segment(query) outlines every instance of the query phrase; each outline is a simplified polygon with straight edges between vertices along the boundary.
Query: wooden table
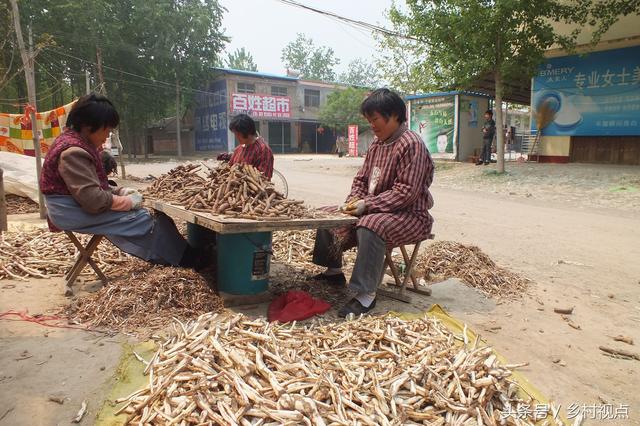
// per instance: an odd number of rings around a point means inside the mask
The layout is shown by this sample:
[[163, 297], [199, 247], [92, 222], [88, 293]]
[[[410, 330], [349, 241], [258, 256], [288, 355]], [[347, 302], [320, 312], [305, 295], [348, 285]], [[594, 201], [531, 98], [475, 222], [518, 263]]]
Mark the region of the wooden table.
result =
[[[158, 200], [145, 200], [145, 206], [164, 213], [173, 218], [184, 220], [195, 225], [203, 227], [221, 234], [257, 233], [277, 231], [334, 228], [357, 223], [358, 218], [341, 214], [331, 217], [281, 220], [256, 220], [237, 218], [227, 218], [214, 214], [193, 211]], [[225, 306], [247, 305], [267, 302], [272, 297], [268, 291], [251, 295], [226, 293], [219, 290], [220, 296], [225, 300]], [[218, 269], [218, 282], [221, 282], [221, 276], [222, 270]]]
[[209, 229], [222, 234], [244, 233], [292, 230], [322, 229], [339, 227], [356, 223], [358, 219], [354, 217], [342, 214], [333, 217], [278, 220], [269, 220], [267, 219], [258, 221], [249, 219], [237, 218], [226, 218], [222, 216], [206, 213], [193, 211], [161, 201], [155, 200], [145, 200], [145, 206], [164, 213], [174, 218], [178, 218], [186, 221]]

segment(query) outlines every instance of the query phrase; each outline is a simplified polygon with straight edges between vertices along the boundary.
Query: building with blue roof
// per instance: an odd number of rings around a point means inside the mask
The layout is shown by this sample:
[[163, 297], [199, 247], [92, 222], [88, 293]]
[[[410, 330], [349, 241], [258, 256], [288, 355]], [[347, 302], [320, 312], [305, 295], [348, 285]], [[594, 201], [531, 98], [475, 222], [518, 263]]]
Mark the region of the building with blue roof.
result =
[[308, 80], [295, 75], [279, 75], [267, 73], [223, 68], [213, 68], [210, 79], [202, 93], [197, 95], [194, 113], [194, 151], [199, 152], [218, 151], [233, 151], [236, 143], [232, 133], [228, 129], [229, 117], [241, 113], [246, 113], [252, 116], [256, 122], [258, 130], [265, 138], [274, 153], [290, 153], [303, 152], [326, 153], [333, 151], [338, 134], [332, 129], [325, 129], [320, 125], [319, 116], [320, 109], [326, 103], [328, 94], [347, 86], [337, 84]]

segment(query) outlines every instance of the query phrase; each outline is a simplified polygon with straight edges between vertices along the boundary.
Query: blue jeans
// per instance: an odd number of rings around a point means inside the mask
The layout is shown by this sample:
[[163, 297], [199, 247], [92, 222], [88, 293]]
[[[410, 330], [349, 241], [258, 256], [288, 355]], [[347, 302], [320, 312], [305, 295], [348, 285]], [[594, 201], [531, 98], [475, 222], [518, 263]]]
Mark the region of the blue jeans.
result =
[[491, 160], [492, 140], [493, 139], [483, 139], [483, 143], [482, 152], [480, 159], [482, 161], [488, 164]]
[[47, 195], [45, 198], [50, 220], [60, 229], [74, 232], [103, 235], [116, 246], [125, 252], [131, 254], [144, 260], [159, 264], [178, 266], [188, 244], [177, 229], [173, 220], [164, 214], [157, 212], [154, 217], [145, 209], [132, 210], [127, 212], [107, 211], [97, 214], [91, 214], [83, 211], [79, 204], [70, 196], [60, 195]]
[[[359, 294], [366, 293], [375, 293], [382, 279], [385, 267], [386, 242], [372, 231], [366, 228], [360, 227], [356, 231], [358, 251], [354, 268], [349, 283], [349, 289]], [[313, 255], [313, 263], [324, 267], [337, 268], [342, 267], [342, 250], [335, 247], [333, 232], [326, 229], [321, 229], [317, 231]]]

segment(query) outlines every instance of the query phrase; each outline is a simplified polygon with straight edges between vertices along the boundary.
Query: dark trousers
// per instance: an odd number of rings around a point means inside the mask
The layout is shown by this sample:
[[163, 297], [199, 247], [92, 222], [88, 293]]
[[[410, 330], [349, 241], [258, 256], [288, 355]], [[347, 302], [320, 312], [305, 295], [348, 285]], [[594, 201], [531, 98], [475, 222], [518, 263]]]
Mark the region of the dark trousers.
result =
[[491, 161], [491, 157], [492, 139], [483, 139], [483, 143], [482, 152], [480, 159], [480, 161], [487, 163]]
[[[356, 233], [358, 250], [353, 272], [349, 282], [349, 289], [359, 294], [375, 292], [383, 277], [386, 246], [385, 241], [372, 231], [366, 228], [357, 228]], [[343, 248], [336, 247], [333, 233], [329, 230], [322, 229], [317, 231], [313, 255], [313, 263], [324, 267], [335, 268], [342, 267], [342, 256]]]

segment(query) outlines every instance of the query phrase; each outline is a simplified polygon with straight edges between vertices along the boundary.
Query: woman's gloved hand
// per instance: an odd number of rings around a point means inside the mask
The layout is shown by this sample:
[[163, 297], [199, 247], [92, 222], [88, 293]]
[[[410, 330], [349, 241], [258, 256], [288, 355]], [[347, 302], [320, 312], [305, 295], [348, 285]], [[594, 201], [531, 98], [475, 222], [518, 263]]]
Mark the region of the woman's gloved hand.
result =
[[128, 195], [132, 203], [132, 205], [131, 209], [134, 210], [139, 209], [142, 207], [143, 197], [140, 193], [136, 192], [133, 193]]
[[136, 189], [127, 187], [123, 187], [119, 190], [117, 195], [126, 196], [136, 193], [140, 194], [138, 193], [140, 192]]
[[354, 216], [360, 216], [364, 213], [366, 209], [366, 205], [364, 200], [360, 199], [361, 200], [353, 200], [341, 206], [340, 210], [347, 214]]

